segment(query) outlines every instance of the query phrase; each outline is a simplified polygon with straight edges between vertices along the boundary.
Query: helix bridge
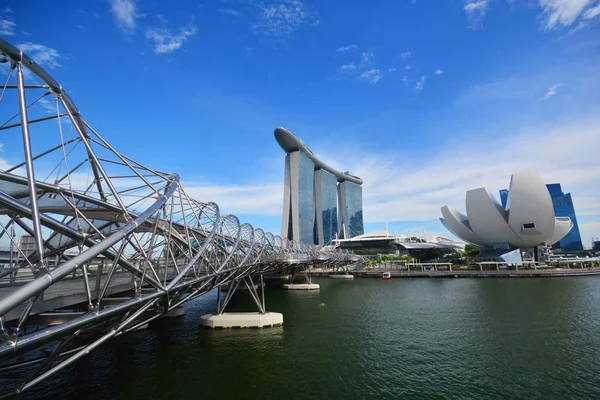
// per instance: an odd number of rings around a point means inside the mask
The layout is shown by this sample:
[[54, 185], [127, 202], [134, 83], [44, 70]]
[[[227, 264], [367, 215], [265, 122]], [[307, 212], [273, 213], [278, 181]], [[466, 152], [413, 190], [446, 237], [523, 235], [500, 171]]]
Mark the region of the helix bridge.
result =
[[[336, 268], [361, 261], [355, 255], [335, 249], [325, 249], [288, 240], [241, 222], [233, 215], [222, 215], [217, 204], [195, 200], [185, 189], [178, 174], [158, 171], [120, 152], [86, 120], [63, 88], [43, 67], [12, 44], [0, 38], [0, 73], [6, 76], [0, 80], [0, 130], [2, 146], [0, 156], [0, 239], [9, 246], [8, 261], [0, 266], [0, 376], [15, 370], [21, 371], [11, 382], [11, 395], [23, 393], [113, 338], [139, 328], [179, 307], [183, 304], [223, 285], [234, 289], [245, 285], [261, 313], [265, 311], [264, 299], [254, 285], [264, 274], [305, 272], [313, 265]], [[218, 296], [217, 313], [224, 312], [230, 293], [223, 300]]]

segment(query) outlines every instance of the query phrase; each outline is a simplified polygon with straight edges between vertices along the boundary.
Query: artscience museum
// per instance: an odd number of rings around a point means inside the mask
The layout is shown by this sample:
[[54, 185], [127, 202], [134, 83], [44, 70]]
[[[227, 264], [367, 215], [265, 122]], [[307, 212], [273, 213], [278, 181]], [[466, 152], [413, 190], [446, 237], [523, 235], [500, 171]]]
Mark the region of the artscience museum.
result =
[[481, 247], [486, 250], [492, 250], [499, 254], [518, 249], [522, 252], [533, 252], [537, 261], [542, 250], [546, 250], [555, 243], [561, 240], [573, 227], [573, 223], [569, 217], [556, 217], [551, 197], [546, 185], [537, 172], [525, 172], [514, 174], [511, 178], [506, 207], [504, 208], [487, 189], [483, 187], [470, 190], [466, 192], [466, 215], [451, 206], [445, 206], [441, 208], [442, 216], [441, 221], [446, 228], [465, 241]]

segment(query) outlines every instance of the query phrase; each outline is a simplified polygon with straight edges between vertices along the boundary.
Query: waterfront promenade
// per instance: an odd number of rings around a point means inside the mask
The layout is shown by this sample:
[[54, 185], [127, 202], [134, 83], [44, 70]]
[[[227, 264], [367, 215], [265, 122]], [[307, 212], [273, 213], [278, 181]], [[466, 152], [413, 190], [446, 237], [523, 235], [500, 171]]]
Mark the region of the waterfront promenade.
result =
[[[514, 269], [486, 270], [476, 270], [456, 269], [451, 271], [447, 270], [416, 271], [396, 270], [372, 269], [352, 270], [347, 272], [357, 278], [380, 278], [383, 272], [390, 272], [393, 278], [413, 278], [417, 277], [432, 278], [462, 278], [513, 277], [558, 277], [579, 276], [600, 275], [600, 268], [596, 267], [592, 268], [574, 269], [560, 268], [528, 269], [512, 270]], [[333, 273], [331, 270], [314, 270], [310, 272], [314, 276], [327, 276]]]

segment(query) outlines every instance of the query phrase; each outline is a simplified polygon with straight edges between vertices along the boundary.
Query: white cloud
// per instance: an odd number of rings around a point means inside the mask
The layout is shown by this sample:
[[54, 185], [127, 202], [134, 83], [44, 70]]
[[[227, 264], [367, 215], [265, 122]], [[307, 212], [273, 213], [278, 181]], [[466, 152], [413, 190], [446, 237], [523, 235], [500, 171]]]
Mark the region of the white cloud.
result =
[[584, 19], [588, 19], [589, 20], [594, 18], [600, 15], [600, 3], [594, 7], [592, 7], [587, 10], [586, 11], [583, 16]]
[[370, 69], [360, 74], [360, 79], [366, 80], [367, 81], [371, 84], [375, 84], [384, 76], [379, 69]]
[[137, 23], [137, 19], [143, 17], [143, 14], [138, 14], [135, 0], [110, 0], [111, 11], [119, 29], [126, 34], [131, 34], [135, 31]]
[[[457, 98], [455, 102], [459, 104], [472, 106], [475, 104], [479, 104], [492, 101], [502, 101], [509, 102], [508, 104], [516, 99], [528, 98], [529, 94], [532, 90], [529, 86], [525, 85], [523, 79], [517, 76], [490, 82], [479, 83], [471, 87], [462, 95]], [[531, 81], [534, 78], [530, 77]], [[544, 85], [539, 86], [543, 87]]]
[[16, 27], [16, 23], [12, 21], [6, 19], [0, 18], [0, 35], [10, 36], [14, 35], [14, 31]]
[[465, 5], [464, 8], [467, 13], [475, 12], [479, 11], [484, 10], [487, 8], [487, 0], [467, 0]]
[[[585, 10], [595, 2], [595, 0], [539, 0], [539, 4], [542, 9], [544, 14], [543, 27], [546, 29], [551, 29], [563, 26], [569, 26], [576, 22]], [[584, 13], [584, 18], [591, 19], [600, 13], [599, 4], [596, 7], [590, 8]]]
[[219, 9], [218, 11], [223, 14], [226, 15], [237, 17], [241, 17], [242, 14], [238, 11], [233, 9]]
[[196, 199], [202, 199], [202, 201], [213, 201], [217, 203], [222, 213], [233, 213], [238, 215], [249, 214], [255, 214], [267, 216], [281, 216], [283, 197], [283, 185], [278, 183], [271, 183], [260, 185], [233, 185], [229, 186], [184, 184], [187, 194]]
[[39, 105], [49, 114], [57, 114], [56, 102], [51, 102], [46, 98], [41, 98], [38, 102]]
[[426, 77], [425, 75], [422, 75], [415, 85], [415, 89], [414, 87], [415, 92], [419, 93], [423, 90]]
[[[549, 30], [564, 27], [569, 27], [575, 25], [569, 32], [573, 33], [587, 26], [590, 21], [600, 16], [600, 1], [596, 0], [536, 0], [537, 5], [541, 8], [542, 12], [541, 24], [544, 29]], [[463, 7], [469, 23], [469, 28], [473, 29], [477, 29], [481, 27], [490, 4], [490, 0], [464, 0], [465, 2]], [[513, 0], [508, 0], [511, 5]]]
[[405, 65], [403, 69], [408, 71], [409, 70], [413, 69], [413, 66], [411, 65]]
[[[368, 153], [363, 149], [341, 150], [335, 153], [334, 159], [327, 159], [327, 152], [316, 149], [321, 159], [333, 166], [347, 167], [347, 160], [354, 160], [353, 171], [364, 180], [363, 196], [365, 222], [434, 220], [440, 217], [440, 207], [449, 204], [463, 210], [466, 190], [484, 186], [497, 196], [498, 190], [508, 187], [511, 173], [536, 170], [547, 183], [561, 182], [564, 192], [571, 192], [575, 203], [577, 215], [589, 215], [600, 219], [600, 165], [597, 161], [597, 150], [600, 146], [600, 118], [568, 124], [539, 125], [514, 131], [509, 135], [498, 136], [481, 131], [478, 139], [469, 140], [469, 144], [459, 143], [434, 147], [425, 154], [408, 152], [400, 155], [383, 151]], [[582, 237], [590, 237], [591, 232], [582, 230]], [[576, 158], [563, 156], [566, 154], [577, 154]], [[596, 236], [600, 236], [600, 230], [596, 229]]]
[[[597, 150], [600, 146], [600, 118], [565, 124], [553, 123], [522, 128], [503, 135], [483, 131], [467, 143], [457, 142], [453, 145], [442, 144], [422, 153], [379, 150], [371, 153], [363, 148], [313, 149], [321, 160], [341, 170], [349, 167], [348, 160], [352, 160], [352, 170], [364, 180], [363, 199], [365, 223], [389, 221], [436, 221], [440, 216], [440, 207], [449, 204], [463, 210], [466, 190], [484, 186], [498, 197], [498, 189], [508, 188], [511, 173], [536, 170], [547, 183], [561, 182], [564, 191], [572, 193], [583, 239], [588, 241], [591, 236], [600, 236], [599, 222], [587, 222], [594, 219], [600, 220], [600, 165], [597, 161]], [[280, 182], [270, 182], [259, 185], [213, 185], [183, 184], [191, 197], [204, 201], [216, 201], [223, 213], [281, 216], [283, 188]], [[565, 154], [577, 154], [577, 157], [564, 157]], [[456, 132], [449, 131], [448, 136]]]
[[370, 65], [374, 62], [375, 57], [373, 53], [371, 52], [363, 52], [361, 55], [361, 62], [359, 66], [360, 68], [364, 68]]
[[546, 100], [556, 95], [557, 93], [557, 89], [563, 85], [561, 84], [555, 84], [549, 88], [542, 100]]
[[[234, 17], [240, 17], [249, 16], [250, 26], [253, 32], [257, 34], [282, 38], [288, 37], [305, 25], [315, 25], [319, 23], [316, 12], [312, 6], [308, 5], [302, 0], [259, 0], [253, 1], [247, 0], [235, 1], [245, 9], [241, 10], [230, 8], [221, 8], [216, 11]], [[352, 45], [341, 49], [351, 50], [357, 46]], [[221, 3], [233, 3], [233, 1], [226, 0], [222, 0]]]
[[401, 80], [404, 84], [404, 85], [408, 86], [409, 82], [408, 77], [406, 76], [402, 76]]
[[58, 67], [61, 65], [58, 61], [58, 59], [62, 58], [61, 54], [55, 49], [45, 46], [45, 45], [28, 42], [28, 43], [19, 44], [18, 47], [25, 53], [40, 65], [45, 66], [49, 68], [53, 68]]
[[14, 12], [10, 7], [6, 7], [0, 11], [0, 13], [7, 14], [14, 14]]
[[193, 19], [193, 17], [188, 25], [180, 28], [177, 34], [174, 33], [165, 27], [157, 28], [150, 28], [146, 29], [145, 34], [146, 38], [152, 42], [154, 53], [159, 54], [170, 53], [182, 47], [183, 43], [190, 37], [195, 35], [197, 33], [197, 29]]
[[12, 164], [3, 158], [0, 158], [0, 169], [1, 171], [5, 171], [9, 169], [14, 165]]
[[348, 46], [344, 46], [337, 49], [336, 52], [348, 52], [348, 51], [357, 49], [357, 46], [353, 44], [352, 44]]
[[443, 74], [444, 72], [444, 71], [438, 68], [438, 70], [437, 68], [434, 72], [434, 75], [438, 75], [438, 76]]
[[[381, 69], [374, 67], [375, 60], [375, 56], [373, 52], [361, 52], [360, 64], [352, 63], [343, 65], [339, 68], [341, 72], [349, 74], [357, 79], [369, 82], [371, 84], [375, 84], [385, 76]], [[390, 67], [388, 70], [389, 73], [396, 71], [396, 67]]]
[[539, 0], [539, 4], [543, 11], [544, 17], [542, 23], [543, 28], [548, 30], [557, 28], [570, 26], [576, 23], [578, 24], [568, 32], [573, 33], [587, 26], [588, 22], [600, 15], [600, 2], [596, 0]]
[[600, 220], [592, 221], [587, 221], [581, 222], [581, 218], [578, 218], [582, 215], [576, 210], [576, 216], [578, 219], [578, 224], [581, 236], [582, 241], [584, 246], [589, 248], [591, 243], [589, 239], [592, 237], [600, 237]]
[[258, 4], [259, 10], [258, 18], [253, 27], [255, 32], [278, 37], [284, 37], [288, 36], [299, 29], [303, 24], [314, 24], [318, 23], [316, 12], [299, 0], [271, 0], [264, 2]]
[[412, 53], [408, 50], [400, 54], [400, 57], [405, 60], [411, 57], [412, 55]]
[[580, 30], [586, 26], [586, 23], [584, 22], [579, 22], [577, 26], [569, 30], [569, 34], [575, 33], [576, 32]]
[[464, 10], [467, 15], [467, 19], [469, 23], [469, 27], [472, 29], [477, 29], [482, 26], [483, 20], [486, 14], [486, 10], [488, 6], [488, 0], [466, 0], [464, 7]]

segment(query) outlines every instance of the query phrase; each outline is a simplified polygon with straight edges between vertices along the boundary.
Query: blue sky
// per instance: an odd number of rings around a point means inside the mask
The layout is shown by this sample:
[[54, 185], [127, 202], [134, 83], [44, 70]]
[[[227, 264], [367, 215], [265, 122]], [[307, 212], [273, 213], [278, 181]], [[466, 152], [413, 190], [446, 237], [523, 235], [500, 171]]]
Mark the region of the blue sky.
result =
[[[218, 202], [223, 210], [264, 229], [279, 233], [282, 204], [283, 152], [273, 139], [273, 128], [283, 126], [300, 136], [321, 159], [344, 171], [350, 169], [363, 178], [366, 231], [382, 229], [386, 220], [397, 234], [421, 231], [449, 235], [438, 221], [441, 206], [451, 203], [464, 211], [464, 193], [470, 188], [485, 186], [494, 193], [508, 185], [511, 173], [536, 169], [547, 182], [560, 182], [573, 196], [585, 246], [589, 246], [591, 236], [600, 236], [600, 45], [600, 0], [480, 0], [427, 2], [423, 0], [310, 2], [301, 0], [173, 2], [119, 0], [78, 2], [5, 1], [0, 8], [0, 35], [18, 45], [39, 62], [66, 88], [86, 119], [122, 152], [155, 168], [180, 173], [188, 189], [198, 200]], [[0, 156], [10, 164], [11, 154], [5, 150]]]

